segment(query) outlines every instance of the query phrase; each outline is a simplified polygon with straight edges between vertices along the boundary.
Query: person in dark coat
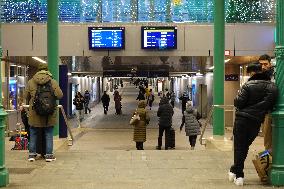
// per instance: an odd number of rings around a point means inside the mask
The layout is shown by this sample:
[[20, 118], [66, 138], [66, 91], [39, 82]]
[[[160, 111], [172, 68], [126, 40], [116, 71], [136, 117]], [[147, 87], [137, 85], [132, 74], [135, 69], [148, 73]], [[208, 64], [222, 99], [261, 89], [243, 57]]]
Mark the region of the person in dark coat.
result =
[[150, 89], [148, 99], [147, 98], [150, 109], [151, 110], [153, 103], [155, 98], [154, 93], [152, 90], [153, 89]]
[[119, 115], [121, 114], [121, 107], [122, 109], [121, 102], [121, 98], [122, 100], [121, 96], [117, 90], [114, 92], [114, 98], [115, 104], [116, 114]]
[[190, 101], [188, 101], [186, 107], [186, 109], [183, 116], [183, 122], [181, 126], [180, 127], [180, 132], [185, 124], [185, 130], [186, 136], [189, 136], [189, 140], [191, 148], [191, 150], [194, 150], [196, 142], [197, 136], [198, 135], [200, 135], [200, 125], [197, 118], [197, 110], [192, 107], [192, 102]]
[[234, 138], [234, 163], [231, 167], [228, 175], [229, 177], [229, 181], [234, 181], [235, 185], [242, 186], [244, 182], [244, 163], [250, 146], [257, 136], [259, 132], [261, 124], [264, 120], [265, 114], [272, 111], [277, 99], [277, 89], [274, 83], [270, 81], [270, 78], [265, 74], [261, 72], [261, 66], [258, 64], [250, 64], [247, 69], [251, 71], [251, 76], [248, 81], [242, 87], [239, 92], [234, 101], [234, 105], [236, 109], [235, 119], [233, 132]]
[[85, 108], [85, 114], [89, 113], [88, 112], [88, 110], [90, 114], [91, 110], [89, 107], [90, 98], [90, 94], [88, 90], [86, 90], [84, 94], [84, 98], [85, 102], [84, 106]]
[[143, 92], [140, 90], [138, 95], [136, 99], [137, 100], [141, 101], [139, 100], [145, 100], [145, 96]]
[[189, 99], [189, 98], [186, 93], [187, 92], [182, 93], [184, 94], [178, 99], [182, 101], [182, 114], [184, 114], [184, 112], [186, 109], [186, 104]]
[[165, 150], [168, 150], [169, 145], [168, 144], [168, 138], [171, 126], [172, 126], [172, 117], [174, 113], [173, 108], [169, 103], [169, 102], [168, 98], [164, 97], [162, 97], [160, 102], [159, 107], [157, 114], [157, 115], [159, 118], [159, 130], [158, 143], [158, 147], [157, 145], [156, 149], [161, 150], [163, 133], [165, 132]]
[[73, 100], [73, 104], [75, 105], [76, 109], [76, 114], [78, 122], [79, 127], [81, 127], [81, 122], [82, 122], [84, 117], [84, 113], [83, 111], [84, 107], [85, 99], [80, 92], [76, 92], [78, 93], [76, 94], [74, 99]]
[[107, 114], [110, 100], [110, 97], [109, 96], [106, 92], [105, 90], [104, 93], [102, 97], [101, 96], [101, 100], [103, 105], [104, 110], [104, 114]]
[[133, 141], [137, 142], [136, 143], [136, 146], [137, 150], [144, 150], [143, 145], [143, 144], [146, 140], [146, 125], [148, 125], [150, 120], [150, 118], [145, 108], [146, 106], [146, 102], [144, 101], [139, 101], [137, 110], [136, 111], [137, 114], [139, 115], [140, 119], [137, 124], [134, 125], [134, 130]]

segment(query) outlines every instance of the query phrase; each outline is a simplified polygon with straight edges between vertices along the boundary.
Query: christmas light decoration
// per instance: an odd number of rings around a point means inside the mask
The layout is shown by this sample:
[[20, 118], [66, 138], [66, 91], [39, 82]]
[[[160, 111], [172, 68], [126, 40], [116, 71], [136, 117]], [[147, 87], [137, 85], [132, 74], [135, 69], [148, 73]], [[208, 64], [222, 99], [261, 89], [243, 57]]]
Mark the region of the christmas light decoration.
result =
[[[83, 22], [133, 22], [135, 21], [150, 22], [213, 22], [213, 14], [214, 8], [213, 4], [214, 0], [59, 0], [59, 18], [60, 22], [70, 22], [74, 23]], [[234, 23], [239, 22], [243, 23], [250, 22], [273, 22], [275, 19], [275, 0], [226, 0], [226, 21], [229, 23]], [[0, 0], [1, 12], [1, 18], [3, 22], [11, 23], [14, 22], [47, 22], [47, 0]]]

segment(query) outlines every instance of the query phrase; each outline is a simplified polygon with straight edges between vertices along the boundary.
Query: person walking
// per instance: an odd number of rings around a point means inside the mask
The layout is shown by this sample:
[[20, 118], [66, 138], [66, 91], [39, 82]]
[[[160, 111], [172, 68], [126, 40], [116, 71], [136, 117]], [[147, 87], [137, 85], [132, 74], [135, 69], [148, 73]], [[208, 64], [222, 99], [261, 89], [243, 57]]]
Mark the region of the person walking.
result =
[[140, 118], [140, 120], [134, 125], [134, 129], [133, 140], [134, 141], [136, 142], [136, 146], [137, 150], [144, 150], [143, 145], [143, 144], [146, 140], [146, 125], [148, 125], [150, 120], [150, 117], [149, 117], [147, 112], [145, 108], [146, 106], [146, 102], [144, 101], [139, 101], [138, 103], [138, 107], [135, 113], [133, 114], [138, 114]]
[[175, 95], [174, 91], [172, 91], [170, 97], [170, 102], [173, 108], [174, 108], [176, 95]]
[[90, 94], [88, 90], [86, 90], [84, 94], [84, 98], [85, 102], [84, 106], [85, 108], [85, 114], [89, 113], [88, 112], [88, 110], [90, 114], [91, 110], [89, 107], [90, 98]]
[[156, 146], [157, 151], [158, 150], [161, 150], [162, 144], [162, 140], [163, 134], [165, 131], [165, 150], [168, 150], [169, 144], [168, 145], [168, 140], [170, 129], [172, 125], [172, 117], [174, 113], [173, 108], [169, 103], [169, 102], [168, 98], [164, 97], [162, 98], [161, 99], [160, 104], [158, 110], [157, 115], [159, 118], [159, 129], [158, 142], [158, 146]]
[[261, 67], [258, 63], [256, 64], [252, 64], [247, 67], [247, 71], [250, 72], [251, 76], [248, 81], [242, 87], [239, 92], [234, 101], [234, 105], [236, 108], [235, 119], [233, 131], [234, 139], [234, 163], [231, 167], [229, 173], [228, 172], [229, 181], [233, 181], [236, 185], [241, 186], [244, 184], [244, 163], [250, 146], [257, 136], [259, 132], [261, 124], [264, 120], [265, 115], [272, 110], [276, 102], [277, 98], [277, 89], [275, 85], [262, 71]]
[[38, 71], [28, 82], [25, 93], [25, 97], [29, 105], [28, 114], [28, 122], [30, 126], [29, 156], [27, 161], [35, 161], [35, 157], [37, 156], [37, 151], [38, 133], [41, 127], [44, 132], [44, 138], [46, 143], [45, 154], [45, 161], [50, 162], [56, 160], [56, 159], [53, 153], [53, 128], [57, 121], [57, 106], [56, 101], [64, 96], [59, 86], [58, 82], [52, 78], [52, 74], [48, 70], [47, 64], [40, 64], [38, 67]]
[[154, 93], [152, 90], [153, 89], [150, 89], [148, 99], [148, 103], [151, 111], [151, 109], [155, 98]]
[[142, 101], [140, 100], [145, 100], [145, 96], [143, 92], [143, 91], [140, 90], [138, 95], [136, 99], [137, 100]]
[[117, 90], [115, 90], [114, 94], [114, 98], [116, 113], [116, 115], [120, 115], [121, 113], [121, 109], [122, 107], [121, 102], [121, 98], [122, 100], [121, 96]]
[[73, 104], [75, 105], [76, 109], [76, 115], [78, 122], [78, 126], [81, 127], [81, 122], [83, 121], [84, 117], [84, 113], [83, 111], [84, 107], [85, 99], [80, 92], [76, 92], [78, 93], [76, 94], [74, 99], [73, 100]]
[[186, 109], [186, 104], [189, 99], [186, 92], [182, 93], [184, 94], [178, 99], [182, 101], [182, 114], [184, 114], [184, 112]]
[[105, 90], [104, 93], [102, 97], [101, 96], [101, 100], [103, 105], [104, 110], [104, 114], [107, 114], [110, 100], [110, 97], [109, 96], [106, 92]]
[[196, 142], [197, 136], [198, 135], [200, 135], [200, 125], [197, 118], [197, 110], [192, 107], [192, 102], [190, 101], [188, 101], [186, 105], [186, 109], [184, 114], [183, 117], [182, 123], [180, 127], [180, 132], [185, 124], [185, 130], [186, 136], [190, 137], [189, 138], [189, 142], [191, 147], [191, 150], [194, 150]]

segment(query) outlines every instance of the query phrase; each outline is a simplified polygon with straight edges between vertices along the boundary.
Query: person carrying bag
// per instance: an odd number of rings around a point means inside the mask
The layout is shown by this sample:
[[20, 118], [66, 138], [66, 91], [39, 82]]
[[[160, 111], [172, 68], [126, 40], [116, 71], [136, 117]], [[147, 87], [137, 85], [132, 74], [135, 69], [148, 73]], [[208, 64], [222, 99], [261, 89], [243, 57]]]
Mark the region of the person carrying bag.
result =
[[137, 150], [144, 150], [143, 145], [143, 144], [146, 140], [146, 125], [148, 125], [150, 120], [150, 119], [145, 108], [146, 106], [146, 102], [144, 101], [139, 101], [138, 106], [138, 107], [136, 110], [136, 111], [130, 121], [130, 124], [134, 126], [133, 141], [136, 142], [136, 146]]

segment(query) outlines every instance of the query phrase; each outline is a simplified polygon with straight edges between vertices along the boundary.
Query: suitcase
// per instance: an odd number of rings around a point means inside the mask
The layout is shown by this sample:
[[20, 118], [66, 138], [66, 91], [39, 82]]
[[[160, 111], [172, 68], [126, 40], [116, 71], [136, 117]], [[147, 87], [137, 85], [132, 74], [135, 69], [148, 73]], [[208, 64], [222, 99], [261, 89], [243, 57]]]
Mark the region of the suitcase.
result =
[[167, 141], [168, 139], [168, 148], [173, 149], [175, 149], [175, 132], [174, 128], [171, 127], [169, 131], [169, 135]]

